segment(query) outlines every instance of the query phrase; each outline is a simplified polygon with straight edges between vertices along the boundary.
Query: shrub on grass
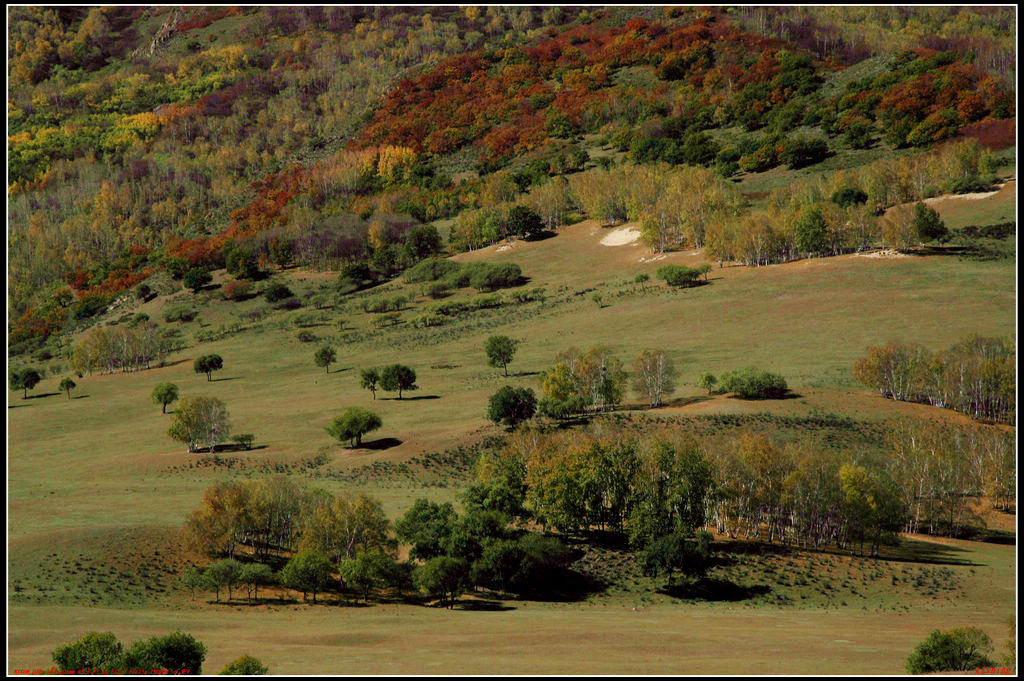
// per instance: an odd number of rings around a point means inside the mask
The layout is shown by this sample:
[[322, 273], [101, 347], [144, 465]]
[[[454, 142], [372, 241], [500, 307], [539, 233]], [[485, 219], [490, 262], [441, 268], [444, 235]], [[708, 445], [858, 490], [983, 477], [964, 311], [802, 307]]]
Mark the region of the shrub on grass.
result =
[[219, 675], [267, 675], [269, 672], [269, 668], [261, 663], [257, 658], [248, 655], [244, 655], [225, 666], [219, 673]]
[[781, 375], [757, 369], [753, 367], [748, 367], [744, 369], [725, 373], [722, 377], [720, 385], [723, 391], [735, 393], [743, 399], [760, 399], [779, 398], [784, 396], [788, 389], [786, 382]]
[[973, 627], [966, 627], [944, 632], [935, 630], [922, 642], [917, 646], [906, 662], [906, 672], [913, 674], [953, 671], [966, 671], [991, 666], [993, 662], [984, 654], [992, 651], [991, 638], [980, 630]]

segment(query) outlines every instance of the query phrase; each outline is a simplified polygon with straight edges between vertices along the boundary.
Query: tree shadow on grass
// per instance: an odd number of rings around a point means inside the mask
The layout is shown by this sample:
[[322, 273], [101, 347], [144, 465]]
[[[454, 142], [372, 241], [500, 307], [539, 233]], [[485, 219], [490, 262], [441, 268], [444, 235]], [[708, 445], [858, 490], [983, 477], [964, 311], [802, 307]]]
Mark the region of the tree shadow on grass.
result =
[[960, 554], [968, 553], [969, 549], [906, 537], [901, 537], [898, 545], [894, 547], [883, 547], [879, 558], [887, 561], [939, 565], [981, 566], [984, 564], [963, 558]]
[[88, 394], [84, 394], [82, 395], [78, 395], [71, 398], [71, 399], [76, 400], [88, 398], [89, 396]]
[[226, 381], [237, 380], [241, 378], [242, 377], [236, 376], [231, 376], [233, 377], [214, 378], [209, 382], [221, 382]]
[[526, 371], [522, 372], [517, 372], [510, 375], [510, 377], [523, 377], [539, 375], [541, 373], [538, 371]]
[[43, 393], [28, 395], [26, 399], [39, 399], [59, 395], [63, 393], [55, 392], [50, 392], [48, 393]]
[[743, 586], [730, 581], [705, 577], [691, 583], [675, 584], [659, 589], [658, 593], [685, 600], [698, 600], [716, 602], [734, 602], [746, 600], [767, 594], [772, 591], [768, 585], [761, 585]]
[[351, 448], [351, 451], [362, 449], [368, 449], [378, 451], [389, 449], [402, 444], [402, 441], [396, 438], [390, 437], [385, 438], [380, 438], [375, 440], [362, 442], [358, 447]]
[[440, 395], [420, 395], [418, 396], [405, 396], [401, 398], [395, 397], [386, 397], [378, 398], [381, 400], [389, 400], [407, 402], [423, 400], [429, 400], [440, 399]]
[[456, 601], [456, 607], [460, 610], [478, 612], [504, 612], [517, 609], [516, 608], [501, 601], [495, 600], [489, 600], [472, 599], [468, 600], [462, 600]]

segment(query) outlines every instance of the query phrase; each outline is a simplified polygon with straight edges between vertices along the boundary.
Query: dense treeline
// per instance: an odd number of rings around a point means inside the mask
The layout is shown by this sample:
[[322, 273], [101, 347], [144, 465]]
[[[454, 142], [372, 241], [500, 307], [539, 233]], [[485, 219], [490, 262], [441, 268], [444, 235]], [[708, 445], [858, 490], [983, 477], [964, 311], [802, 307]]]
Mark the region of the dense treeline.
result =
[[517, 471], [525, 489], [526, 508], [541, 522], [563, 530], [609, 527], [627, 532], [639, 545], [671, 531], [671, 519], [687, 519], [692, 530], [709, 527], [729, 536], [783, 542], [810, 548], [831, 544], [844, 548], [876, 551], [881, 541], [896, 531], [960, 533], [972, 518], [972, 499], [983, 497], [1000, 509], [1011, 503], [1015, 487], [1014, 435], [992, 428], [964, 428], [912, 422], [896, 424], [891, 430], [886, 453], [879, 458], [848, 452], [836, 454], [804, 442], [779, 447], [761, 435], [748, 434], [725, 442], [713, 440], [680, 440], [669, 432], [652, 437], [523, 434], [503, 453], [503, 470]]
[[[110, 7], [77, 11], [60, 8], [18, 8], [12, 9], [10, 139], [12, 194], [9, 207], [12, 319], [25, 315], [21, 328], [43, 337], [61, 323], [40, 312], [62, 287], [66, 273], [85, 271], [91, 280], [127, 246], [146, 248], [158, 263], [164, 256], [188, 258], [192, 264], [215, 265], [224, 237], [208, 245], [208, 236], [229, 229], [278, 228], [298, 233], [327, 231], [335, 252], [348, 240], [359, 244], [375, 214], [410, 213], [426, 217], [427, 200], [411, 199], [405, 185], [444, 188], [444, 178], [410, 178], [403, 149], [386, 145], [369, 173], [357, 159], [345, 154], [329, 159], [361, 122], [360, 117], [403, 70], [437, 57], [489, 45], [521, 30], [571, 21], [580, 9], [434, 8], [430, 11], [381, 8], [147, 8]], [[316, 158], [325, 160], [314, 172], [322, 181], [292, 207], [297, 191], [277, 182], [314, 169]], [[272, 264], [284, 258], [281, 235], [269, 234], [258, 246]], [[355, 205], [348, 187], [365, 196], [383, 191], [385, 206]], [[347, 214], [363, 219], [362, 231], [342, 228]], [[448, 215], [460, 208], [458, 200], [439, 199]], [[135, 285], [122, 281], [111, 293]], [[231, 211], [247, 208], [232, 220]], [[298, 251], [316, 254], [316, 246]], [[258, 124], [260, 135], [248, 134]]]
[[868, 348], [866, 355], [858, 360], [854, 368], [854, 376], [864, 384], [878, 390], [883, 396], [902, 401], [923, 402], [961, 412], [973, 417], [1014, 424], [1016, 405], [1016, 356], [1014, 343], [1010, 339], [972, 336], [946, 350], [934, 353], [921, 346], [898, 343]]
[[987, 71], [1008, 81], [1012, 81], [1015, 73], [1016, 53], [1013, 33], [1008, 30], [1013, 23], [1013, 15], [998, 7], [933, 6], [924, 11], [910, 6], [886, 6], [874, 7], [834, 6], [824, 7], [787, 6], [759, 7], [750, 6], [734, 9], [735, 14], [746, 30], [792, 42], [814, 52], [821, 59], [832, 57], [855, 63], [873, 54], [918, 47], [939, 50], [955, 49], [965, 54], [974, 54], [973, 63]]
[[[963, 126], [1013, 117], [1013, 93], [952, 51], [895, 54], [886, 75], [850, 83], [845, 93], [821, 98], [826, 69], [798, 48], [737, 29], [730, 12], [672, 8], [644, 10], [561, 8], [253, 8], [111, 8], [79, 10], [16, 7], [12, 14], [10, 255], [13, 340], [44, 339], [68, 318], [65, 282], [92, 312], [171, 259], [206, 268], [223, 266], [228, 239], [248, 250], [262, 264], [338, 267], [360, 263], [385, 279], [436, 250], [433, 236], [417, 227], [423, 222], [459, 216], [451, 241], [455, 248], [473, 248], [517, 232], [516, 197], [552, 229], [573, 211], [565, 182], [547, 178], [582, 171], [588, 154], [572, 141], [581, 133], [598, 132], [638, 163], [715, 167], [720, 174], [815, 163], [839, 142], [861, 147], [883, 133], [895, 144], [926, 145], [953, 135]], [[695, 175], [706, 191], [680, 198], [670, 182], [647, 181], [660, 201], [641, 201], [628, 218], [643, 219], [648, 241], [661, 250], [683, 242], [702, 245], [715, 217], [735, 217], [732, 202], [712, 183]], [[739, 240], [717, 236], [721, 256], [762, 263], [809, 251], [783, 239], [792, 221], [755, 215]], [[722, 147], [705, 131], [733, 123], [761, 133]], [[591, 217], [614, 222], [627, 217], [618, 200], [605, 207], [582, 207]], [[838, 242], [805, 242], [826, 251], [861, 246], [863, 225]], [[145, 250], [138, 267], [113, 266], [129, 248]], [[476, 163], [482, 178], [451, 178]], [[523, 153], [503, 176], [491, 172]], [[860, 214], [831, 222], [863, 224]], [[262, 134], [248, 135], [254, 120]]]

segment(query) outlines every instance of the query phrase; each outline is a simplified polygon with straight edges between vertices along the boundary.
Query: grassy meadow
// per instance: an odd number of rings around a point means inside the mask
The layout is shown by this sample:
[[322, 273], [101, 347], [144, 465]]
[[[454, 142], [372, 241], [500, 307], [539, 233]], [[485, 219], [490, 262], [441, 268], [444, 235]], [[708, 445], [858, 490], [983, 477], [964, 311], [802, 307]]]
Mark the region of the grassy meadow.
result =
[[[358, 293], [323, 309], [314, 342], [298, 341], [287, 312], [277, 311], [215, 341], [195, 343], [195, 332], [229, 325], [248, 312], [268, 306], [260, 296], [244, 302], [223, 301], [215, 285], [199, 295], [200, 320], [179, 325], [190, 346], [171, 356], [166, 366], [128, 374], [86, 375], [68, 398], [56, 388], [64, 373], [47, 376], [23, 401], [20, 392], [8, 394], [8, 670], [47, 668], [53, 648], [93, 630], [113, 631], [124, 643], [181, 628], [209, 646], [205, 672], [215, 672], [242, 653], [255, 654], [276, 674], [301, 673], [901, 673], [908, 652], [933, 629], [977, 625], [993, 637], [1000, 655], [1016, 596], [1014, 544], [907, 537], [878, 561], [807, 551], [737, 551], [734, 563], [716, 567], [713, 576], [750, 589], [735, 600], [710, 601], [693, 594], [663, 593], [619, 551], [587, 552], [580, 560], [595, 570], [615, 565], [602, 579], [606, 587], [576, 602], [465, 602], [453, 611], [398, 603], [308, 606], [285, 594], [261, 606], [192, 600], [176, 579], [185, 565], [197, 560], [178, 532], [210, 482], [284, 472], [333, 491], [364, 490], [380, 498], [392, 519], [419, 497], [449, 501], [468, 480], [472, 444], [504, 431], [484, 418], [488, 396], [504, 384], [539, 388], [538, 375], [566, 348], [606, 345], [628, 366], [643, 349], [664, 348], [680, 369], [679, 388], [669, 406], [648, 414], [632, 392], [624, 409], [635, 417], [693, 418], [726, 414], [766, 420], [838, 413], [869, 426], [903, 415], [967, 421], [953, 412], [883, 399], [852, 380], [851, 368], [867, 346], [899, 340], [939, 350], [970, 334], [1007, 335], [1016, 329], [1015, 261], [976, 261], [952, 255], [882, 257], [851, 255], [768, 266], [714, 268], [706, 286], [671, 291], [653, 275], [660, 264], [701, 264], [699, 251], [654, 255], [638, 242], [616, 247], [600, 243], [612, 231], [588, 220], [543, 241], [505, 243], [454, 257], [460, 261], [515, 262], [529, 280], [525, 288], [544, 287], [547, 300], [466, 313], [439, 327], [416, 329], [406, 323], [378, 329], [358, 304], [377, 292]], [[255, 434], [254, 450], [191, 454], [166, 434], [171, 418], [149, 399], [155, 384], [176, 382], [183, 396], [213, 395], [227, 403], [233, 432]], [[695, 385], [700, 372], [720, 373], [750, 365], [783, 374], [795, 396], [788, 400], [749, 402], [706, 394]], [[1014, 216], [1015, 182], [988, 199], [936, 202], [950, 227], [1000, 222]], [[323, 430], [335, 415], [352, 404], [375, 410], [384, 422], [357, 450], [340, 446]], [[396, 362], [414, 367], [419, 388], [403, 397], [378, 390], [376, 399], [359, 385], [359, 369]], [[507, 377], [485, 363], [484, 341], [497, 333], [522, 341]], [[293, 271], [274, 274], [301, 296], [331, 288], [335, 275]], [[400, 278], [378, 295], [413, 297], [401, 319], [416, 317], [431, 301]], [[212, 352], [225, 358], [213, 381], [191, 369], [194, 358]], [[313, 364], [313, 352], [324, 342], [335, 345], [338, 359], [328, 373]], [[136, 309], [158, 319], [171, 298], [192, 299], [188, 291], [152, 300]], [[991, 522], [1013, 539], [1014, 518], [996, 514]], [[479, 296], [463, 288], [447, 301]], [[640, 272], [652, 275], [644, 287], [632, 282]]]

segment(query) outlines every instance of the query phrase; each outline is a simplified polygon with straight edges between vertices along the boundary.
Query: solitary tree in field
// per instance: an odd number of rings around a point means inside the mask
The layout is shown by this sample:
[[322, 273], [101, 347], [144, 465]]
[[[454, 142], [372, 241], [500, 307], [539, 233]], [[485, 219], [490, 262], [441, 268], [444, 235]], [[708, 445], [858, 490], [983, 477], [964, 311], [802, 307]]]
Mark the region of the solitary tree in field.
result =
[[223, 360], [219, 355], [215, 354], [201, 356], [194, 361], [194, 369], [195, 373], [206, 373], [208, 381], [212, 381], [212, 372], [219, 370], [223, 368]]
[[327, 432], [340, 441], [351, 441], [353, 446], [361, 446], [361, 437], [365, 434], [381, 427], [383, 422], [378, 415], [359, 407], [349, 407], [342, 414], [335, 418], [331, 425], [326, 428]]
[[162, 405], [162, 413], [166, 414], [166, 406], [178, 399], [178, 388], [175, 384], [167, 382], [159, 384], [154, 388], [151, 396], [153, 403], [158, 403]]
[[507, 378], [508, 375], [507, 364], [511, 362], [517, 349], [518, 341], [514, 340], [507, 336], [501, 335], [491, 337], [486, 341], [485, 350], [488, 357], [488, 365], [495, 367], [502, 367]]
[[361, 370], [361, 387], [370, 390], [373, 395], [374, 400], [375, 398], [376, 390], [380, 381], [380, 372], [375, 368]]
[[646, 284], [650, 278], [649, 274], [642, 273], [635, 276], [634, 283], [641, 285], [640, 286], [642, 291], [646, 291]]
[[323, 346], [317, 350], [314, 356], [314, 362], [319, 367], [324, 367], [327, 373], [329, 373], [329, 366], [336, 361], [336, 352], [334, 348], [330, 346]]
[[293, 556], [281, 571], [279, 576], [283, 586], [303, 592], [304, 601], [307, 593], [311, 592], [313, 597], [313, 603], [316, 604], [316, 594], [328, 584], [331, 578], [332, 564], [330, 560], [322, 554], [316, 552], [304, 551]]
[[217, 443], [226, 439], [229, 433], [228, 415], [225, 404], [219, 399], [208, 397], [182, 398], [174, 414], [168, 433], [173, 439], [186, 443], [190, 454], [205, 445], [212, 452]]
[[67, 398], [70, 399], [70, 391], [77, 387], [77, 384], [69, 377], [65, 377], [59, 385], [59, 389], [67, 394]]
[[12, 389], [23, 389], [23, 399], [27, 399], [27, 390], [32, 389], [41, 381], [42, 377], [36, 369], [24, 369], [20, 370], [13, 370], [11, 373], [11, 385]]
[[399, 399], [402, 399], [402, 391], [416, 390], [418, 387], [416, 384], [416, 374], [414, 370], [407, 366], [399, 364], [395, 364], [384, 367], [381, 371], [380, 376], [380, 384], [383, 389], [389, 391], [398, 391], [399, 395]]

